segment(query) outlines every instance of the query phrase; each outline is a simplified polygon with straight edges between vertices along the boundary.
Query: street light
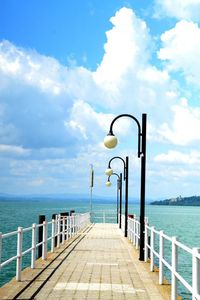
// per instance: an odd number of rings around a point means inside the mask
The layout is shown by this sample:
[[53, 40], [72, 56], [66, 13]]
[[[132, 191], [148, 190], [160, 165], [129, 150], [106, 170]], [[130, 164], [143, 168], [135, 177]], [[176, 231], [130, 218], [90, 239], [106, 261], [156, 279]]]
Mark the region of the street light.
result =
[[105, 174], [108, 176], [111, 176], [113, 174], [113, 170], [109, 167], [105, 170]]
[[117, 120], [122, 117], [128, 117], [132, 119], [136, 122], [138, 129], [138, 157], [141, 158], [141, 183], [140, 204], [140, 251], [139, 260], [140, 260], [144, 261], [144, 229], [145, 207], [145, 188], [146, 166], [146, 128], [147, 116], [146, 114], [142, 114], [142, 130], [139, 121], [133, 116], [129, 114], [121, 114], [114, 118], [110, 125], [110, 129], [108, 134], [105, 138], [104, 141], [104, 145], [109, 149], [113, 148], [117, 145], [118, 141], [116, 137], [113, 132], [113, 126], [116, 120]]
[[94, 183], [94, 171], [93, 166], [94, 165], [90, 164], [91, 169], [90, 170], [90, 215], [92, 219], [92, 203], [93, 195], [92, 195]]
[[[120, 205], [122, 202], [122, 174], [121, 172], [119, 176], [117, 173], [111, 173], [113, 174], [108, 177], [108, 181], [107, 180], [106, 185], [109, 186], [111, 185], [107, 185], [107, 183], [110, 182], [110, 177], [114, 175], [118, 177], [117, 182], [117, 224], [118, 222], [119, 206], [119, 195], [120, 197]], [[121, 210], [120, 212], [120, 218], [121, 216]]]
[[[113, 174], [113, 171], [111, 167], [111, 162], [115, 159], [120, 159], [123, 163], [124, 167], [124, 171], [125, 189], [125, 225], [124, 236], [127, 237], [128, 213], [128, 175], [129, 163], [129, 159], [127, 156], [125, 162], [124, 159], [119, 156], [114, 156], [116, 157], [111, 158], [108, 164], [108, 166], [105, 172], [106, 174], [106, 175], [110, 176]], [[122, 201], [120, 203], [120, 217], [119, 228], [121, 228], [121, 223], [122, 205]], [[109, 175], [110, 173], [111, 175]], [[122, 196], [121, 199], [122, 200]]]
[[112, 182], [111, 184], [109, 177], [106, 183], [106, 187], [107, 185], [108, 187], [112, 185]]

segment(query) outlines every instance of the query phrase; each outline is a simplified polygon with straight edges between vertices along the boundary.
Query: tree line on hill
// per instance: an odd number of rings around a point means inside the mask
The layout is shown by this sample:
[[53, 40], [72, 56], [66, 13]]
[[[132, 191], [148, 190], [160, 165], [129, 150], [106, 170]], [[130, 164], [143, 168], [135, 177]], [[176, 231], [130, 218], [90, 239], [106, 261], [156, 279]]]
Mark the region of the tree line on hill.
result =
[[196, 196], [184, 197], [178, 196], [180, 197], [172, 198], [168, 199], [159, 201], [154, 201], [149, 204], [153, 205], [164, 205], [181, 206], [200, 206], [200, 196]]

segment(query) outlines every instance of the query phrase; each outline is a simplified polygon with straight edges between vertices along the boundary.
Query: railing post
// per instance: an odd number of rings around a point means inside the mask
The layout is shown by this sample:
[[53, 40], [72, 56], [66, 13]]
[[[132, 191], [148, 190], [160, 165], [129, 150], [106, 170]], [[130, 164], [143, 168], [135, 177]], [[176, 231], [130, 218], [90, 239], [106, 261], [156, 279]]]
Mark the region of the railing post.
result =
[[133, 227], [133, 244], [136, 245], [136, 217], [134, 214]]
[[57, 221], [57, 248], [61, 247], [60, 246], [60, 227], [61, 219], [59, 214]]
[[129, 241], [130, 239], [130, 221], [128, 217], [127, 218], [127, 237]]
[[151, 240], [150, 255], [150, 271], [152, 271], [153, 273], [154, 269], [154, 252], [153, 254], [154, 249], [155, 237], [154, 227], [152, 227], [150, 228], [151, 232]]
[[[38, 227], [38, 243], [41, 243], [43, 240], [43, 226], [42, 226]], [[40, 226], [41, 223], [42, 225], [45, 220], [45, 215], [39, 215], [39, 224]], [[39, 259], [42, 255], [42, 245], [38, 246], [38, 257]]]
[[[193, 286], [192, 300], [195, 300], [200, 298], [200, 260], [200, 259], [196, 256], [200, 254], [200, 249], [198, 248], [193, 248], [192, 259], [192, 288]], [[199, 297], [199, 298], [197, 298], [197, 294]]]
[[72, 217], [73, 224], [72, 227], [73, 230], [72, 231], [74, 237], [75, 231], [75, 214], [73, 214]]
[[137, 221], [136, 226], [136, 249], [138, 249], [139, 245], [139, 224]]
[[69, 236], [71, 239], [72, 235], [72, 216], [70, 214], [70, 221], [69, 228], [70, 226], [69, 230], [70, 228], [69, 232]]
[[2, 254], [2, 232], [0, 232], [0, 268], [1, 270], [1, 266]]
[[148, 258], [148, 231], [147, 224], [145, 221], [145, 242], [144, 246], [145, 250], [144, 257], [145, 262], [147, 262]]
[[17, 242], [17, 254], [16, 271], [16, 281], [21, 281], [21, 277], [22, 263], [22, 249], [23, 233], [23, 229], [22, 227], [18, 227]]
[[133, 233], [133, 218], [131, 218], [129, 224], [129, 238], [132, 243]]
[[78, 229], [78, 215], [79, 217], [78, 213], [76, 216], [75, 214], [75, 233], [77, 233]]
[[74, 225], [74, 218], [75, 210], [70, 210], [71, 222], [71, 233], [70, 237], [73, 237], [74, 235], [74, 228], [75, 230]]
[[65, 240], [65, 216], [63, 216], [61, 220], [62, 226], [61, 225], [62, 231], [62, 244], [64, 244]]
[[32, 225], [32, 244], [31, 259], [31, 268], [33, 269], [35, 268], [36, 252], [36, 228], [37, 228], [35, 223], [33, 224]]
[[172, 237], [172, 265], [171, 282], [171, 300], [176, 300], [177, 298], [177, 279], [175, 275], [175, 273], [177, 270], [177, 265], [178, 257], [176, 241], [177, 240], [176, 237]]
[[164, 279], [163, 266], [163, 262], [162, 262], [164, 255], [164, 240], [163, 236], [164, 232], [162, 231], [160, 231], [159, 240], [159, 284], [163, 284]]
[[42, 259], [45, 260], [47, 256], [47, 233], [48, 225], [47, 221], [44, 221], [43, 224], [43, 237], [42, 252]]
[[66, 224], [66, 228], [67, 232], [66, 231], [67, 234], [66, 235], [67, 241], [69, 238], [69, 224], [70, 216], [67, 216]]
[[78, 214], [77, 217], [77, 231], [81, 230], [80, 229], [80, 214]]
[[53, 253], [54, 252], [55, 244], [55, 219], [52, 219], [52, 225], [51, 240], [51, 252]]

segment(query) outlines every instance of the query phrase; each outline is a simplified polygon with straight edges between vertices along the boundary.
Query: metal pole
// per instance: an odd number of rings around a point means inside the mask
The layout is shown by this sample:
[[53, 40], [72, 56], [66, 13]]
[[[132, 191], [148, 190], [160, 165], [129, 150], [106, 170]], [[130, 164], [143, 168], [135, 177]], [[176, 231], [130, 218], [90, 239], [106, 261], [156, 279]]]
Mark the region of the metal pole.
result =
[[[41, 243], [43, 240], [43, 226], [40, 226], [38, 229], [38, 243]], [[39, 224], [43, 224], [43, 223], [45, 220], [45, 215], [39, 215]], [[39, 259], [42, 255], [42, 246], [41, 244], [38, 248], [38, 257]]]
[[121, 222], [122, 208], [122, 173], [120, 173], [120, 203], [119, 218], [120, 218], [119, 221], [119, 228], [121, 228]]
[[93, 166], [91, 163], [91, 168], [90, 183], [90, 219], [92, 216], [92, 200], [93, 196], [92, 191], [93, 193], [94, 179], [94, 173]]
[[119, 206], [119, 179], [117, 179], [117, 225], [118, 223], [119, 219], [118, 221]]
[[[57, 236], [55, 236], [54, 241], [54, 247], [57, 247]], [[56, 214], [52, 214], [52, 220], [55, 220], [56, 222]], [[55, 221], [55, 233], [57, 233], [57, 224]]]
[[145, 187], [146, 167], [146, 128], [147, 116], [146, 114], [142, 114], [142, 145], [141, 164], [141, 188], [140, 207], [140, 249], [139, 260], [144, 261], [144, 228], [145, 208]]
[[129, 159], [130, 158], [126, 157], [126, 173], [125, 188], [125, 229], [124, 236], [127, 237], [128, 221], [128, 171], [129, 163]]

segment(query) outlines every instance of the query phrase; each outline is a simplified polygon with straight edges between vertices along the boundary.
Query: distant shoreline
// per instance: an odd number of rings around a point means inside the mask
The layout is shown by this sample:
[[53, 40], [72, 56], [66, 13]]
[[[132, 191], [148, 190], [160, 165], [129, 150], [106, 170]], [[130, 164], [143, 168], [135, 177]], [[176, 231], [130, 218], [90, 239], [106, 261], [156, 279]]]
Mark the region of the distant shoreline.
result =
[[200, 196], [196, 196], [184, 197], [179, 196], [179, 197], [167, 199], [166, 200], [156, 201], [151, 202], [150, 205], [155, 205], [172, 206], [200, 206]]

